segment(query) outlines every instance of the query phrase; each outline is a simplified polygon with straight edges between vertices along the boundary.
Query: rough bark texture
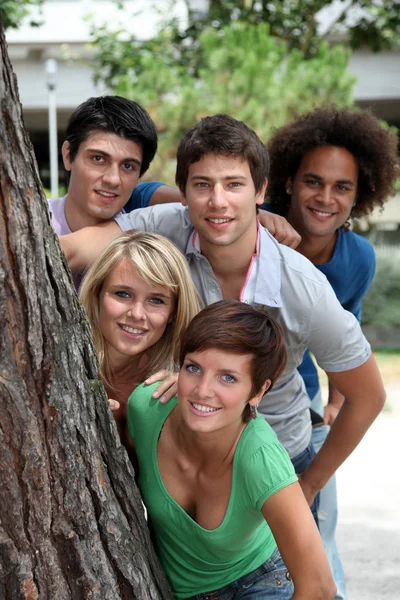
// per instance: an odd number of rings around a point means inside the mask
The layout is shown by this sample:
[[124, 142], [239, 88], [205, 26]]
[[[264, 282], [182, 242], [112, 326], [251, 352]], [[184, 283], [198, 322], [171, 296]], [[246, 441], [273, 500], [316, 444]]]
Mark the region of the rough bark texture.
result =
[[124, 449], [119, 442], [103, 388], [97, 378], [97, 363], [86, 320], [73, 288], [69, 272], [50, 224], [47, 208], [30, 142], [24, 130], [15, 77], [12, 72], [3, 35], [0, 31], [0, 290], [0, 600], [171, 599], [165, 577], [152, 548], [139, 494], [133, 479], [133, 471]]

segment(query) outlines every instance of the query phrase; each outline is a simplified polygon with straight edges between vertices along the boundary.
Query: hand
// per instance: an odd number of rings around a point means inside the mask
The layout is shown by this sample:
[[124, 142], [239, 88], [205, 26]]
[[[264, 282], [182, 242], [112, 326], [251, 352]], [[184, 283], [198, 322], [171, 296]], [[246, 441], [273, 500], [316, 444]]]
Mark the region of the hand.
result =
[[114, 411], [118, 411], [120, 407], [120, 403], [117, 401], [113, 399], [109, 398], [108, 401], [110, 409], [114, 412]]
[[319, 490], [312, 486], [307, 480], [307, 473], [306, 471], [300, 474], [297, 474], [299, 481], [301, 487], [307, 502], [310, 507], [313, 502], [315, 497]]
[[172, 397], [177, 395], [177, 386], [178, 372], [173, 372], [165, 369], [159, 371], [147, 379], [143, 382], [147, 385], [160, 381], [161, 382], [152, 395], [153, 398], [159, 398], [161, 403], [165, 403], [169, 401]]
[[262, 209], [258, 213], [258, 218], [262, 226], [266, 228], [269, 232], [278, 242], [295, 249], [301, 241], [301, 237], [298, 232], [294, 229], [284, 217], [269, 212]]
[[339, 412], [340, 408], [338, 406], [331, 404], [328, 403], [325, 407], [324, 409], [324, 413], [323, 417], [324, 421], [324, 425], [332, 425], [334, 422]]

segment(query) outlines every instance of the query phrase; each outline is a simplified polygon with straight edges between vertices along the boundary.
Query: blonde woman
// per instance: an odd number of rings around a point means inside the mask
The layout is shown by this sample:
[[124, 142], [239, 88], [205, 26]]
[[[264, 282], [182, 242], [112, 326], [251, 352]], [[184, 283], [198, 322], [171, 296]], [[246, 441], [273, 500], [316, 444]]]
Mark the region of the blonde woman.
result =
[[165, 396], [170, 397], [175, 391], [175, 376], [167, 377], [178, 362], [181, 337], [192, 318], [199, 311], [199, 301], [185, 258], [171, 242], [159, 234], [136, 231], [131, 231], [123, 234], [113, 240], [92, 266], [85, 277], [79, 295], [90, 322], [94, 344], [99, 357], [100, 375], [109, 397], [116, 400], [110, 403], [121, 433], [126, 421], [126, 407], [128, 398], [137, 385], [145, 381], [149, 383], [163, 378], [162, 384], [155, 391], [155, 397]]

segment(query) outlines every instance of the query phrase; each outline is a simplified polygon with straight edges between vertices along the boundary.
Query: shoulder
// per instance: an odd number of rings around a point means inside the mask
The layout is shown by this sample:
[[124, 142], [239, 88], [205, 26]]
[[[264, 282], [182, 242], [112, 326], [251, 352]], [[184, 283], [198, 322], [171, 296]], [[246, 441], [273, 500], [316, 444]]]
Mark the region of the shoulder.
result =
[[370, 241], [364, 237], [351, 231], [347, 231], [339, 230], [338, 243], [338, 248], [346, 249], [352, 253], [352, 260], [362, 263], [368, 263], [372, 262], [375, 263], [375, 251]]
[[60, 197], [62, 198], [53, 198], [47, 199], [48, 203], [48, 206], [51, 207], [60, 206], [60, 205], [64, 206], [65, 202], [65, 197]]
[[242, 444], [239, 452], [240, 457], [239, 462], [245, 470], [249, 468], [249, 460], [253, 467], [257, 467], [260, 461], [265, 463], [265, 459], [272, 464], [278, 460], [282, 459], [284, 463], [291, 463], [288, 454], [279, 441], [276, 434], [261, 414], [257, 419], [251, 421], [247, 424], [243, 434]]
[[167, 220], [171, 229], [175, 229], [177, 226], [182, 225], [186, 227], [192, 227], [187, 208], [177, 203], [167, 203], [165, 204], [159, 204], [143, 208], [137, 209], [125, 214], [120, 214], [115, 217], [116, 223], [124, 230], [135, 228], [139, 228], [136, 223], [151, 224], [156, 227], [165, 227]]
[[130, 396], [128, 400], [127, 414], [129, 431], [131, 435], [132, 439], [142, 436], [148, 435], [158, 423], [162, 423], [177, 404], [177, 398], [175, 397], [165, 404], [161, 404], [159, 400], [152, 397], [153, 393], [160, 383], [159, 382], [149, 385], [143, 383], [136, 387]]
[[140, 209], [135, 210], [127, 214], [120, 214], [114, 218], [116, 222], [122, 231], [126, 231], [132, 229], [136, 229], [158, 233], [166, 237], [176, 244], [181, 251], [185, 250], [190, 235], [193, 230], [193, 226], [190, 219], [187, 208], [177, 203], [169, 203], [167, 204], [160, 204]]
[[143, 208], [148, 206], [154, 193], [157, 189], [165, 184], [161, 182], [140, 182], [133, 191], [127, 204], [125, 205], [124, 210], [128, 213], [139, 208]]
[[376, 262], [375, 252], [373, 246], [366, 238], [351, 231], [346, 232], [340, 229], [334, 255], [331, 262], [327, 266], [325, 271], [327, 275], [329, 269], [345, 273], [348, 280], [349, 290], [352, 289], [354, 293], [364, 295], [369, 287], [375, 274]]
[[159, 405], [159, 401], [152, 398], [152, 394], [156, 389], [160, 382], [156, 382], [153, 384], [147, 386], [144, 382], [135, 388], [129, 397], [128, 402], [128, 407], [137, 412], [146, 412], [150, 407]]
[[54, 230], [57, 235], [62, 235], [66, 234], [71, 233], [65, 217], [65, 206], [66, 196], [60, 198], [56, 198], [48, 199], [48, 206], [51, 218], [52, 226]]
[[318, 288], [327, 284], [327, 280], [324, 274], [319, 271], [309, 260], [297, 251], [277, 242], [266, 229], [261, 228], [262, 234], [260, 237], [260, 259], [267, 267], [271, 260], [279, 261], [281, 271], [282, 285], [289, 284], [297, 286], [297, 285], [314, 286]]

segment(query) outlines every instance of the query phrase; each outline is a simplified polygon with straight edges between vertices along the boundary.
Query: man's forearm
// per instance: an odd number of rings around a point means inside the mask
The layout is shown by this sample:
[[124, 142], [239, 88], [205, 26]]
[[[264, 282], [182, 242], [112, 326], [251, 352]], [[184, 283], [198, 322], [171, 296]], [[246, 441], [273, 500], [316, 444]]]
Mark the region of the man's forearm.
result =
[[59, 237], [61, 247], [67, 259], [70, 268], [72, 272], [81, 272], [87, 269], [101, 252], [106, 248], [110, 241], [121, 233], [121, 230], [113, 220], [105, 223], [91, 227], [84, 228], [74, 233]]
[[373, 356], [371, 356], [365, 364], [358, 368], [344, 373], [328, 374], [333, 384], [340, 392], [344, 393], [346, 398], [340, 411], [323, 446], [303, 475], [306, 485], [316, 491], [322, 488], [339, 467], [357, 446], [383, 407], [385, 399], [385, 391]]

